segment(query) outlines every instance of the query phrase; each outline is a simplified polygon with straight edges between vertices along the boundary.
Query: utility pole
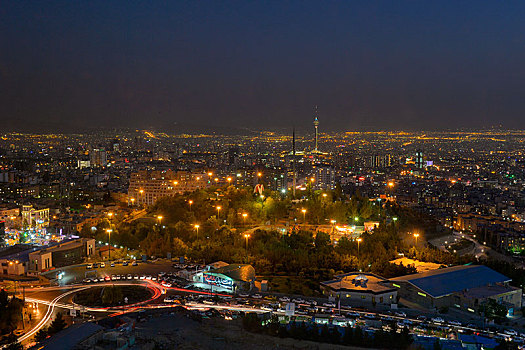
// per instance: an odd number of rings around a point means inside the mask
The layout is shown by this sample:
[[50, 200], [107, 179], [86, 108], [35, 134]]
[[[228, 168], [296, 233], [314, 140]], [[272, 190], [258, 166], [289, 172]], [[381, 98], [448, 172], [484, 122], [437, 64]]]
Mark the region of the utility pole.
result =
[[295, 128], [293, 128], [293, 136], [292, 153], [293, 169], [292, 167], [293, 176], [293, 180], [292, 189], [293, 197], [295, 200], [296, 184], [296, 162], [295, 139]]

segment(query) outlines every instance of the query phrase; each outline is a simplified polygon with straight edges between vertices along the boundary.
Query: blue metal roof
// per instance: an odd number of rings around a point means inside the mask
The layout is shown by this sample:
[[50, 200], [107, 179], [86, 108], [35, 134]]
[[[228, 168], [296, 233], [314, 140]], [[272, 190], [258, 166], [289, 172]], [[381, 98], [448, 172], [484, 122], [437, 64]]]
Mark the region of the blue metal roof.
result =
[[419, 274], [409, 275], [391, 279], [391, 281], [405, 281], [412, 284], [424, 292], [434, 297], [440, 297], [467, 289], [485, 286], [489, 284], [508, 282], [512, 280], [511, 279], [483, 265], [477, 265], [473, 266], [458, 266], [435, 270]]

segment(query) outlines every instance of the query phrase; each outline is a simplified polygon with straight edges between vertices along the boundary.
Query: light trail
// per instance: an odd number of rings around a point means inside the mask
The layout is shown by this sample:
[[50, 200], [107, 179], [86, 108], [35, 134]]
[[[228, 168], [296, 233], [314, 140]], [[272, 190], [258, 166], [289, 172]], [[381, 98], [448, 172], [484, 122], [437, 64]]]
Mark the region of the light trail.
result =
[[18, 339], [20, 343], [28, 339], [38, 332], [42, 328], [44, 327], [47, 322], [51, 319], [55, 306], [59, 300], [68, 295], [81, 290], [89, 288], [90, 287], [84, 287], [77, 289], [66, 292], [58, 296], [51, 301], [47, 310], [43, 318], [39, 321], [35, 327], [25, 334]]

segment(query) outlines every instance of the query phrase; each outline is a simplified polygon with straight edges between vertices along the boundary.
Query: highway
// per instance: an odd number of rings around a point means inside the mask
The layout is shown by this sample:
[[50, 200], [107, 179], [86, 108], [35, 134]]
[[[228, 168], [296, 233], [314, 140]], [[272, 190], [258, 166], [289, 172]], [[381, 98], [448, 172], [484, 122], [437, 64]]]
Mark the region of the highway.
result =
[[[182, 307], [187, 309], [200, 311], [212, 309], [236, 312], [251, 312], [262, 313], [271, 312], [276, 315], [284, 315], [284, 306], [288, 301], [279, 302], [275, 300], [271, 301], [255, 295], [243, 297], [185, 289], [176, 287], [164, 287], [156, 281], [143, 279], [90, 283], [80, 283], [58, 286], [31, 288], [26, 288], [26, 301], [47, 305], [47, 310], [41, 320], [28, 332], [20, 338], [21, 343], [31, 340], [35, 333], [50, 322], [56, 309], [74, 309], [89, 313], [98, 317], [102, 317], [130, 312], [139, 309]], [[382, 312], [371, 311], [344, 306], [339, 309], [332, 306], [319, 306], [319, 311], [311, 312], [313, 300], [296, 302], [296, 316], [313, 317], [317, 314], [329, 315], [333, 318], [346, 319], [348, 323], [357, 322], [367, 325], [378, 320], [384, 327], [396, 322], [398, 326], [409, 328], [410, 332], [416, 334], [422, 329], [433, 332], [441, 330], [464, 332], [472, 331], [492, 337], [508, 338], [509, 334], [502, 331], [494, 332], [471, 325], [464, 325], [454, 321], [421, 319], [407, 316], [402, 313]], [[84, 307], [73, 302], [73, 293], [91, 288], [112, 285], [142, 285], [152, 290], [152, 297], [142, 302], [130, 305], [111, 307]], [[99, 275], [105, 274], [109, 275], [116, 271], [124, 275], [129, 271], [148, 273], [155, 276], [155, 271], [173, 271], [172, 266], [162, 262], [158, 264], [149, 263], [133, 266], [97, 269]], [[73, 276], [82, 276], [86, 270], [85, 266], [75, 266], [64, 270]], [[163, 302], [166, 296], [171, 296], [181, 301], [176, 303]], [[516, 333], [513, 337], [522, 341], [521, 336]], [[223, 299], [217, 303], [217, 298]]]

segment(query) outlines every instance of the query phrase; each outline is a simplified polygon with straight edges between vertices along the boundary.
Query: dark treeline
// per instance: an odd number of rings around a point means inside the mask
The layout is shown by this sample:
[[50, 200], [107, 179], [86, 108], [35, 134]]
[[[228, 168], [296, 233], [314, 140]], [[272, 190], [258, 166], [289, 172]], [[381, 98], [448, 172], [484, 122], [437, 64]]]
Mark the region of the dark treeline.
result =
[[324, 325], [320, 326], [315, 323], [297, 322], [291, 322], [287, 324], [282, 324], [274, 317], [263, 325], [257, 314], [253, 313], [248, 313], [243, 318], [243, 326], [246, 331], [284, 338], [291, 338], [299, 340], [305, 340], [335, 344], [359, 346], [360, 347], [397, 349], [407, 349], [413, 340], [406, 327], [399, 333], [394, 325], [391, 331], [378, 330], [371, 334], [365, 331], [358, 326], [354, 328], [350, 327], [341, 327]]

